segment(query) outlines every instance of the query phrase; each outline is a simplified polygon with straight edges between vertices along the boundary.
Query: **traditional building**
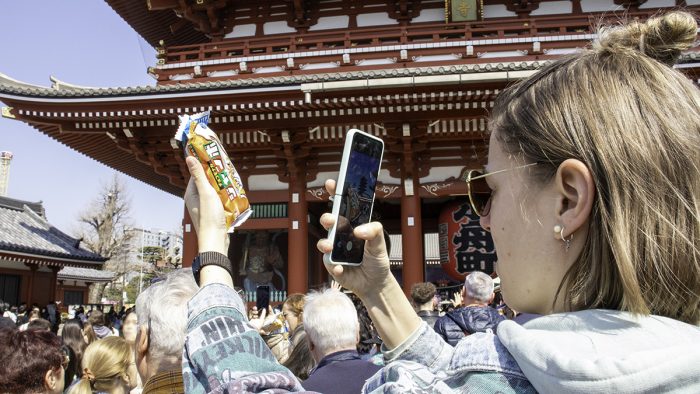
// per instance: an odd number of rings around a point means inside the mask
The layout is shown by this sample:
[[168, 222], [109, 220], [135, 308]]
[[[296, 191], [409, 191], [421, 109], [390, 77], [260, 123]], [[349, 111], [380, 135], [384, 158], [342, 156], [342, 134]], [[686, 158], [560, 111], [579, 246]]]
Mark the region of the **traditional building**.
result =
[[105, 283], [109, 283], [113, 281], [116, 275], [114, 272], [91, 268], [86, 268], [67, 266], [59, 271], [57, 277], [58, 282], [57, 287], [57, 300], [60, 300], [65, 307], [88, 304], [90, 287], [92, 284]]
[[57, 301], [83, 304], [87, 302], [89, 284], [111, 280], [111, 274], [98, 271], [107, 259], [80, 247], [80, 239], [74, 239], [53, 226], [46, 219], [45, 212], [41, 203], [33, 203], [6, 197], [0, 197], [0, 299], [13, 305], [17, 305], [21, 302], [45, 305], [52, 301]]
[[[442, 267], [454, 274], [476, 268], [487, 269], [494, 257], [492, 242], [456, 198], [465, 193], [464, 172], [484, 165], [487, 150], [486, 115], [500, 89], [535, 72], [547, 62], [583, 48], [594, 36], [593, 27], [602, 21], [625, 17], [645, 19], [664, 9], [681, 5], [698, 12], [700, 1], [639, 0], [551, 1], [403, 0], [387, 2], [372, 0], [324, 1], [178, 0], [106, 0], [109, 5], [158, 51], [158, 64], [147, 71], [156, 79], [156, 85], [124, 88], [93, 88], [77, 86], [52, 78], [52, 87], [40, 87], [0, 76], [0, 98], [6, 105], [2, 115], [32, 124], [37, 130], [109, 166], [175, 195], [183, 195], [188, 177], [183, 157], [172, 137], [177, 127], [177, 114], [211, 110], [211, 127], [218, 132], [244, 181], [256, 214], [234, 235], [230, 257], [242, 267], [253, 255], [280, 256], [284, 263], [274, 274], [275, 286], [301, 293], [327, 279], [315, 242], [326, 235], [317, 218], [330, 207], [322, 182], [337, 175], [345, 132], [354, 126], [384, 139], [386, 150], [377, 188], [376, 213], [391, 235], [401, 234], [400, 276], [405, 289], [426, 277], [426, 234], [447, 233], [441, 253], [459, 253], [456, 265]], [[196, 239], [185, 211], [183, 260], [187, 265], [196, 252]], [[698, 77], [698, 51], [684, 54], [679, 66], [695, 81]], [[442, 214], [461, 232], [449, 233], [451, 226], [438, 220]], [[270, 248], [255, 251], [256, 237]], [[265, 238], [252, 233], [267, 230]], [[446, 212], [446, 203], [455, 204]]]

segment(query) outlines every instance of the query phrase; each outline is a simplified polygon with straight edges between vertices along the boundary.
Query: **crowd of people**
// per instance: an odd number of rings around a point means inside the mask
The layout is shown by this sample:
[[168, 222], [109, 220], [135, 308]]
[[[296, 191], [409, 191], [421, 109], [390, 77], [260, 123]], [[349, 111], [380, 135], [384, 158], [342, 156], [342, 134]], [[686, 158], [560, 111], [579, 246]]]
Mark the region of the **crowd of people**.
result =
[[[136, 331], [136, 316], [134, 310], [122, 308], [119, 312], [112, 309], [107, 313], [103, 313], [102, 308], [92, 308], [87, 311], [82, 305], [72, 309], [71, 313], [60, 313], [59, 303], [51, 303], [42, 309], [35, 303], [30, 309], [23, 303], [16, 307], [0, 302], [0, 330], [2, 330], [0, 352], [3, 362], [0, 368], [0, 392], [33, 392], [27, 389], [39, 387], [41, 380], [40, 374], [47, 372], [46, 361], [52, 359], [52, 354], [60, 354], [61, 365], [63, 369], [63, 379], [43, 382], [50, 387], [50, 383], [59, 386], [59, 382], [63, 382], [63, 386], [56, 392], [63, 392], [79, 383], [91, 367], [101, 373], [100, 366], [104, 366], [104, 359], [97, 356], [100, 352], [113, 354], [115, 349], [119, 347], [132, 355]], [[32, 348], [34, 340], [45, 344], [52, 343], [51, 348], [45, 349]], [[46, 360], [31, 360], [25, 357], [40, 357], [47, 356]], [[30, 347], [12, 346], [11, 344], [24, 344]], [[92, 392], [88, 390], [75, 388], [78, 392]], [[17, 350], [26, 351], [26, 354], [16, 354]], [[89, 346], [99, 341], [99, 345]], [[35, 382], [28, 386], [25, 382]], [[93, 372], [88, 372], [88, 378]], [[57, 375], [55, 373], [46, 379]], [[101, 342], [102, 338], [108, 341]]]
[[[9, 352], [11, 343], [51, 343], [55, 354], [59, 354], [64, 373], [63, 378], [64, 392], [73, 394], [97, 392], [120, 393], [157, 392], [161, 390], [183, 393], [185, 386], [180, 369], [187, 325], [187, 303], [199, 289], [189, 268], [173, 272], [144, 292], [137, 300], [137, 307], [104, 313], [100, 307], [87, 310], [79, 306], [61, 320], [58, 312], [55, 325], [49, 321], [45, 307], [42, 311], [36, 305], [27, 314], [24, 304], [17, 309], [22, 311], [14, 317], [5, 314], [3, 328], [15, 332], [3, 338]], [[334, 281], [329, 289], [307, 294], [292, 294], [281, 304], [259, 312], [255, 305], [247, 309], [248, 322], [260, 335], [276, 360], [285, 367], [302, 383], [305, 389], [318, 392], [349, 393], [361, 392], [363, 384], [384, 365], [381, 349], [382, 342], [361, 299]], [[447, 313], [439, 311], [436, 286], [429, 282], [414, 284], [411, 295], [416, 312], [450, 344], [455, 345], [461, 338], [476, 332], [495, 332], [496, 325], [504, 318], [493, 303], [495, 295], [493, 279], [480, 271], [468, 275], [461, 293], [451, 303]], [[45, 364], [34, 368], [28, 359], [17, 359], [4, 354], [15, 368], [0, 369], [7, 374], [7, 382], [0, 380], [6, 390], [20, 389], [30, 370], [36, 375], [27, 381], [36, 382], [32, 387], [38, 388], [43, 375], [45, 387], [59, 387], [59, 379], [52, 380]], [[56, 334], [60, 341], [46, 339], [48, 334], [20, 333], [34, 330]], [[20, 385], [7, 383], [14, 379], [21, 379]], [[2, 305], [2, 312], [13, 310], [8, 305]], [[144, 317], [140, 320], [149, 324], [139, 324], [138, 315]]]
[[[197, 159], [186, 159], [191, 176], [185, 198], [198, 237], [199, 261], [194, 268], [174, 271], [139, 294], [134, 312], [125, 313], [118, 329], [98, 311], [66, 321], [58, 336], [52, 332], [55, 321], [39, 326], [40, 312], [16, 310], [13, 326], [0, 333], [0, 392], [23, 393], [161, 393], [316, 392], [335, 393], [476, 392], [481, 393], [700, 392], [700, 92], [688, 78], [672, 67], [682, 51], [694, 44], [698, 27], [693, 15], [680, 11], [601, 30], [593, 46], [543, 67], [537, 74], [502, 90], [491, 112], [488, 163], [486, 173], [469, 172], [466, 181], [471, 207], [493, 239], [499, 257], [497, 268], [503, 301], [514, 311], [524, 312], [509, 320], [494, 307], [494, 283], [490, 276], [477, 272], [468, 275], [452, 311], [438, 312], [434, 284], [415, 284], [408, 299], [391, 272], [382, 224], [375, 222], [354, 228], [354, 236], [367, 241], [361, 266], [325, 265], [337, 285], [329, 289], [289, 296], [278, 311], [249, 309], [234, 288], [223, 207]], [[334, 224], [334, 216], [325, 213], [319, 221], [326, 230]], [[318, 242], [318, 251], [328, 254], [333, 246], [326, 238]], [[27, 329], [18, 329], [19, 315], [27, 315]], [[327, 192], [334, 195], [335, 181], [326, 181]], [[487, 196], [470, 193], [474, 190], [491, 190]]]

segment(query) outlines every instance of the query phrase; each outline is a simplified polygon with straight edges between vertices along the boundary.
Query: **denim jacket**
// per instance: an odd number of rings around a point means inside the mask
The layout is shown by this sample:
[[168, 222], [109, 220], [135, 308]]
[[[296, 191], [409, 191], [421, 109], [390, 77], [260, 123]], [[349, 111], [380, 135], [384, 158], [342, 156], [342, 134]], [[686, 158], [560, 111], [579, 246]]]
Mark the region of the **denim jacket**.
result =
[[522, 372], [515, 360], [495, 335], [490, 333], [475, 333], [461, 340], [454, 348], [446, 343], [439, 335], [423, 323], [410, 337], [395, 349], [384, 352], [386, 365], [384, 369], [373, 376], [364, 386], [364, 393], [401, 393], [412, 392], [459, 393], [537, 393]]
[[304, 391], [296, 377], [286, 368], [278, 363], [271, 351], [257, 331], [249, 323], [244, 313], [245, 308], [242, 300], [234, 290], [222, 284], [210, 284], [200, 289], [188, 303], [188, 315], [187, 334], [183, 351], [182, 369], [184, 386], [187, 393], [244, 393], [255, 392], [280, 393], [292, 391]]

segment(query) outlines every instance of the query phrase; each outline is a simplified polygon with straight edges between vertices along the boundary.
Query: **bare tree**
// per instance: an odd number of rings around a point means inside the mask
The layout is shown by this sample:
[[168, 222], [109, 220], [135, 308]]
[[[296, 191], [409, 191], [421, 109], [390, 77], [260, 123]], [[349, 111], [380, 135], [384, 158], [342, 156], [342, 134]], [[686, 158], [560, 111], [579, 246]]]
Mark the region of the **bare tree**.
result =
[[111, 258], [122, 245], [123, 232], [130, 209], [130, 204], [123, 184], [115, 173], [110, 183], [106, 185], [87, 211], [82, 213], [80, 221], [83, 225], [83, 229], [88, 228], [81, 235], [86, 246], [91, 250], [107, 258]]
[[[124, 186], [116, 172], [111, 181], [105, 185], [100, 193], [87, 210], [81, 214], [79, 220], [81, 224], [80, 235], [86, 247], [108, 259], [105, 265], [104, 269], [118, 274], [115, 280], [121, 280], [128, 270], [125, 260], [125, 256], [128, 251], [125, 249], [131, 234], [125, 230], [128, 226], [128, 217], [130, 209], [130, 203]], [[101, 300], [105, 285], [94, 285], [90, 293], [90, 302], [93, 303]]]

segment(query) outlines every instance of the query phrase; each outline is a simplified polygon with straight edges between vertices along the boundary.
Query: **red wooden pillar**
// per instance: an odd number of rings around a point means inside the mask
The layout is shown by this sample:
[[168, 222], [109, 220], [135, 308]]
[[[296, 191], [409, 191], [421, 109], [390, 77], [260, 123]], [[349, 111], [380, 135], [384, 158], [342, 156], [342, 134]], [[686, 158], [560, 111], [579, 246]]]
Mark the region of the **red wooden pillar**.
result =
[[306, 189], [305, 178], [302, 176], [290, 178], [288, 218], [289, 216], [288, 257], [288, 294], [297, 293], [305, 293], [308, 289], [308, 205], [305, 197]]
[[58, 300], [57, 299], [57, 288], [58, 280], [57, 275], [60, 270], [63, 267], [50, 267], [50, 268], [52, 272], [50, 286], [49, 295], [50, 293], [49, 302]]
[[312, 263], [314, 264], [313, 268], [314, 276], [314, 283], [311, 285], [318, 287], [318, 285], [323, 285], [328, 283], [328, 278], [329, 274], [325, 268], [323, 261], [323, 255], [320, 253], [315, 253], [316, 257]]
[[[418, 190], [416, 190], [418, 184], [417, 179], [408, 178], [404, 180], [404, 194], [401, 200], [401, 214], [402, 246], [403, 268], [402, 266], [403, 288], [405, 293], [410, 294], [411, 286], [415, 283], [424, 282], [424, 263], [423, 240], [421, 217], [421, 201]], [[409, 187], [405, 187], [408, 182]], [[412, 181], [413, 186], [409, 185]]]
[[188, 211], [186, 207], [184, 208], [183, 225], [183, 248], [182, 267], [190, 267], [198, 252], [197, 236]]
[[29, 267], [30, 271], [30, 273], [28, 287], [27, 305], [31, 307], [33, 300], [34, 280], [36, 272], [38, 268], [38, 266], [32, 264], [28, 264], [24, 264]]
[[64, 280], [59, 280], [55, 297], [56, 300], [60, 300], [63, 306], [65, 307], [65, 301], [64, 284]]
[[415, 124], [403, 123], [396, 128], [394, 132], [399, 135], [403, 144], [402, 167], [403, 194], [401, 200], [402, 256], [403, 260], [402, 275], [404, 293], [409, 295], [412, 284], [424, 281], [424, 263], [421, 200], [419, 192], [418, 155], [415, 139], [426, 132], [427, 125], [420, 126]]

